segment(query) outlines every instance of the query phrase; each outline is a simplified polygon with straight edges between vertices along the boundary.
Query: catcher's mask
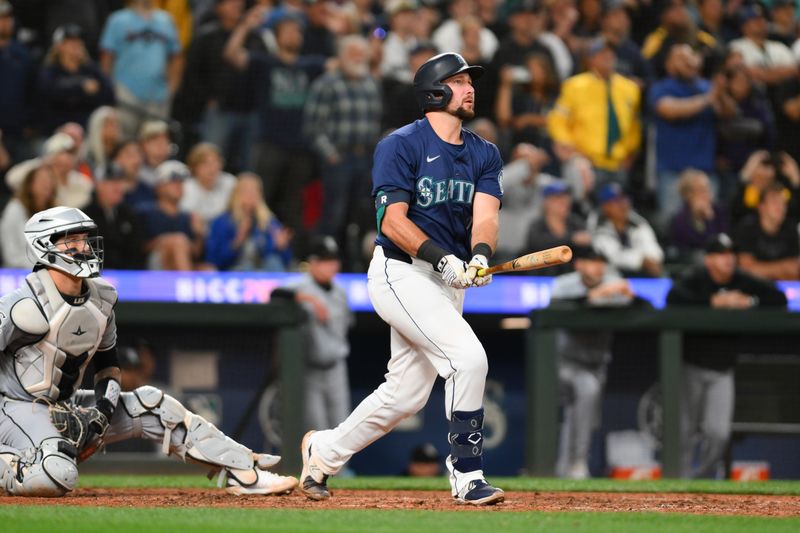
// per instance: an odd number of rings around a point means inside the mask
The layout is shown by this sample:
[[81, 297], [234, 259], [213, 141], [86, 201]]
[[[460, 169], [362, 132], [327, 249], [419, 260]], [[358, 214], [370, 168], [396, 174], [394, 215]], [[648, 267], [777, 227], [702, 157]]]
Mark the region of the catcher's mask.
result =
[[58, 270], [79, 278], [89, 278], [99, 276], [103, 260], [102, 237], [98, 236], [96, 223], [79, 209], [60, 206], [36, 213], [27, 221], [24, 230], [26, 240], [28, 244], [28, 255], [39, 265]]

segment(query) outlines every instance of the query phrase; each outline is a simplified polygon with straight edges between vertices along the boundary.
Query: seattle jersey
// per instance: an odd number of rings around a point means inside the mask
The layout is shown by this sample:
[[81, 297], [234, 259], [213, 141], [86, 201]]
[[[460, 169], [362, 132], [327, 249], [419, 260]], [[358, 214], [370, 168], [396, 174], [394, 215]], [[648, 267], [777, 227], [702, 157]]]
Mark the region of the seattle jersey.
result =
[[384, 248], [405, 253], [379, 230], [386, 206], [399, 202], [409, 203], [408, 218], [414, 223], [440, 247], [462, 259], [471, 257], [471, 236], [474, 193], [481, 192], [502, 199], [502, 161], [497, 147], [467, 129], [462, 129], [463, 145], [453, 145], [440, 139], [425, 118], [398, 129], [381, 141], [376, 147], [372, 172], [373, 186], [372, 192], [377, 210], [378, 236], [375, 242]]

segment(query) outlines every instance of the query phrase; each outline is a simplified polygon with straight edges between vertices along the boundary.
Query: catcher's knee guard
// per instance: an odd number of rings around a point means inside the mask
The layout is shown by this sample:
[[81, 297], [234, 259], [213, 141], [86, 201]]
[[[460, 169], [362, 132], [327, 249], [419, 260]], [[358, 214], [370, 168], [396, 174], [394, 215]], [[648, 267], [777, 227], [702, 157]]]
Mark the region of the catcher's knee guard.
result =
[[[254, 466], [254, 454], [251, 450], [226, 436], [210, 422], [186, 409], [179, 401], [157, 388], [150, 386], [138, 387], [131, 395], [122, 395], [121, 400], [126, 411], [131, 417], [136, 418], [148, 413], [157, 416], [165, 430], [162, 449], [166, 455], [173, 453], [185, 460], [191, 460], [219, 467], [225, 467], [237, 469], [248, 469]], [[185, 435], [179, 444], [172, 442], [172, 432], [180, 426], [185, 429]]]
[[73, 445], [60, 438], [50, 438], [44, 440], [39, 447], [30, 450], [20, 456], [9, 453], [0, 453], [0, 485], [5, 492], [12, 495], [46, 497], [59, 497], [73, 490], [77, 484], [78, 478], [78, 472], [75, 460], [76, 451]]

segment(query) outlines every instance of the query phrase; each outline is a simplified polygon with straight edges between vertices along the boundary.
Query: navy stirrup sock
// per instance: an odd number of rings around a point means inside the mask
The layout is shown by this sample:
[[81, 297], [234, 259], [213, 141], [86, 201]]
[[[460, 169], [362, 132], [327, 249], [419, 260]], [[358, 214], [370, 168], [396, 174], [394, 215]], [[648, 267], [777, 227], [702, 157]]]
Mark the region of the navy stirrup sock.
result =
[[482, 408], [475, 411], [453, 411], [449, 426], [449, 433], [448, 437], [451, 447], [451, 455], [453, 466], [457, 471], [464, 473], [483, 469], [482, 457], [483, 445], [483, 430], [484, 410]]

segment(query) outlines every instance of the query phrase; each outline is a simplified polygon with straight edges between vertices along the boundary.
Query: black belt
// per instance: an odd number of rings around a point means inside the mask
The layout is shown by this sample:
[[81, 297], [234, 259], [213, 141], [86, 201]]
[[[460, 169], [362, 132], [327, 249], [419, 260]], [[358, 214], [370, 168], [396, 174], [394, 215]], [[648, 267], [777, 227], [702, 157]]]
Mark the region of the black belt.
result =
[[386, 247], [382, 247], [385, 257], [407, 263], [412, 264], [411, 256], [404, 252], [392, 249]]

